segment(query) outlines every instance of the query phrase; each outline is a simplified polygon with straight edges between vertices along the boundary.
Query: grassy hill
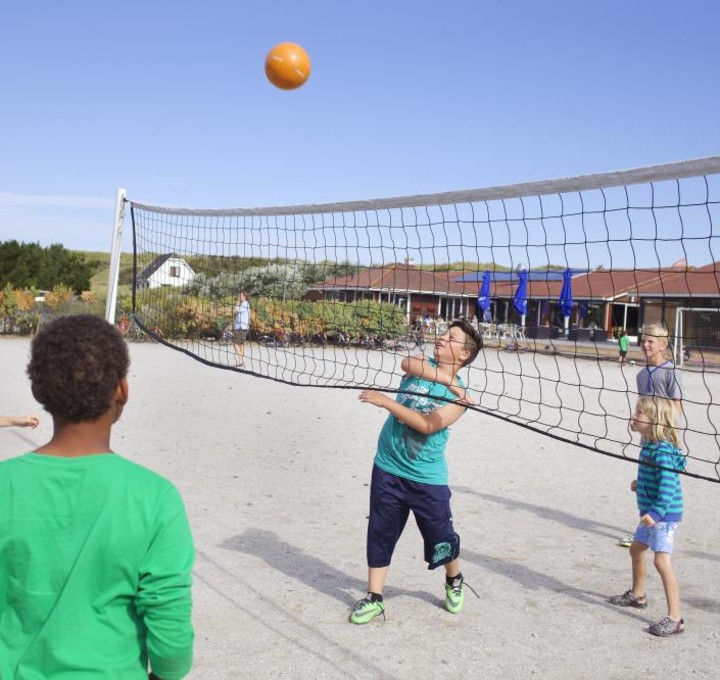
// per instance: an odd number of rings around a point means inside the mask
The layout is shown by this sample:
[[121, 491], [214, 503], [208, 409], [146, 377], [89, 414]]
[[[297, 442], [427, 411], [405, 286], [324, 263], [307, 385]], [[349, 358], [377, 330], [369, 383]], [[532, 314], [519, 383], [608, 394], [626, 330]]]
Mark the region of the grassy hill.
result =
[[[74, 251], [85, 256], [86, 260], [94, 264], [95, 272], [91, 279], [91, 290], [97, 295], [99, 299], [105, 299], [107, 294], [108, 280], [110, 265], [110, 253], [86, 251]], [[120, 261], [120, 270], [118, 294], [131, 294], [132, 269], [133, 265], [133, 257], [132, 253], [122, 253]]]

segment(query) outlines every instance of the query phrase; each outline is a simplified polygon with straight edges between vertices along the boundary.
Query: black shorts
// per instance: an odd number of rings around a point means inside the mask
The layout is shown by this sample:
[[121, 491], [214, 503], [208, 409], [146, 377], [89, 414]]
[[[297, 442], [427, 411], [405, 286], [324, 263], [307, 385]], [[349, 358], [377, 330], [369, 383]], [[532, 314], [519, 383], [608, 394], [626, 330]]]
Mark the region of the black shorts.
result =
[[367, 565], [372, 568], [387, 567], [390, 563], [394, 549], [406, 524], [411, 509], [424, 540], [424, 557], [430, 570], [454, 560], [459, 556], [460, 536], [454, 531], [450, 502], [451, 492], [448, 486], [419, 483], [398, 477], [374, 466], [373, 470], [370, 497], [370, 512], [367, 539]]
[[233, 329], [233, 337], [236, 344], [241, 344], [245, 342], [247, 338], [248, 332], [247, 330]]

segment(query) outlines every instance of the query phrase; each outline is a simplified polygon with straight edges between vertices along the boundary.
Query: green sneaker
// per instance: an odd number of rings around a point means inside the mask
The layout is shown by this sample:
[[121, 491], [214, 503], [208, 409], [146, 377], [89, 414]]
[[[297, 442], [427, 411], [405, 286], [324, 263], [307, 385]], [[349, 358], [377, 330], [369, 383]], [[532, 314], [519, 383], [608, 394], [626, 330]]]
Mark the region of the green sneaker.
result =
[[370, 598], [366, 597], [354, 603], [349, 619], [353, 624], [366, 624], [376, 617], [382, 614], [383, 620], [385, 619], [384, 608], [384, 603], [380, 601], [372, 601]]
[[445, 582], [445, 607], [450, 613], [457, 614], [462, 610], [464, 603], [464, 581], [462, 575], [453, 580], [451, 585]]

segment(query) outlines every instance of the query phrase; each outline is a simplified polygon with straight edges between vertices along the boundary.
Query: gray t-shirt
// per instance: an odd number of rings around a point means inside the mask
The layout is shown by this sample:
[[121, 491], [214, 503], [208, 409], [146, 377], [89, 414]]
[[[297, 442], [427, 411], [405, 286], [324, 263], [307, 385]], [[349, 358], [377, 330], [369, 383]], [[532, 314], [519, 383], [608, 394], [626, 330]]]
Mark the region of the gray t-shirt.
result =
[[670, 360], [658, 366], [647, 366], [637, 373], [637, 391], [640, 396], [654, 396], [676, 400], [682, 399], [683, 395], [683, 391], [682, 374]]

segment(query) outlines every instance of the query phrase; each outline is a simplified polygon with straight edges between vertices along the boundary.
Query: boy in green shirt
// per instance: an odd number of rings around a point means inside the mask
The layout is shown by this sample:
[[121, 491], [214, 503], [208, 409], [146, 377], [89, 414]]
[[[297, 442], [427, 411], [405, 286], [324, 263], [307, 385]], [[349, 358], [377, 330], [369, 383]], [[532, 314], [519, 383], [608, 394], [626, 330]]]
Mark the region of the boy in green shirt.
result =
[[128, 352], [124, 340], [110, 324], [96, 317], [80, 315], [60, 318], [43, 329], [34, 339], [28, 371], [34, 396], [53, 417], [53, 438], [35, 451], [0, 463], [0, 678], [52, 678], [56, 680], [74, 680], [78, 678], [115, 678], [147, 680], [149, 664], [155, 677], [165, 680], [179, 680], [189, 672], [192, 661], [191, 588], [192, 540], [182, 500], [172, 484], [156, 474], [114, 454], [110, 448], [111, 428], [121, 415], [128, 398]]
[[626, 331], [624, 329], [620, 335], [618, 343], [619, 347], [619, 362], [624, 363], [626, 357], [629, 349], [629, 338]]

